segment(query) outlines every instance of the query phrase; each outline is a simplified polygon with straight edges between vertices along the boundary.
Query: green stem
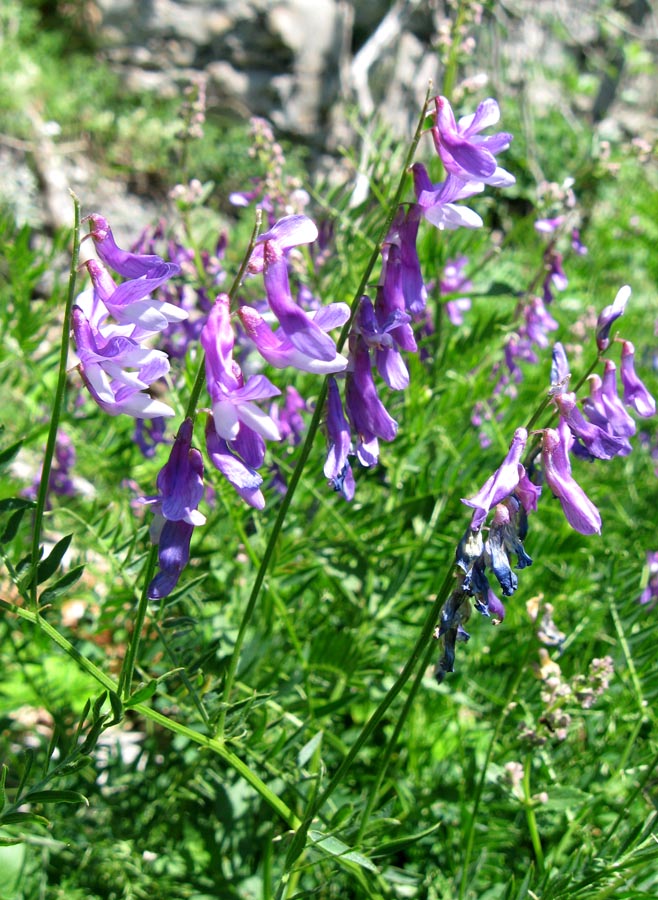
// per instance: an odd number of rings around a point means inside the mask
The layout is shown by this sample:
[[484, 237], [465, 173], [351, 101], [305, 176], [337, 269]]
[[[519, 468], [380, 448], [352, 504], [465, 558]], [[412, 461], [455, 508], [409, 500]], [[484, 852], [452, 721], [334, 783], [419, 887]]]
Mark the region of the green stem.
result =
[[67, 297], [63, 320], [57, 384], [52, 407], [49, 429], [35, 509], [31, 551], [32, 577], [30, 588], [30, 595], [33, 606], [37, 607], [37, 568], [40, 556], [41, 533], [50, 477], [55, 450], [58, 430], [66, 387], [71, 312], [75, 295], [75, 288], [79, 259], [80, 237], [80, 203], [76, 195], [72, 194], [74, 209], [73, 244], [70, 267]]
[[148, 606], [148, 587], [153, 577], [157, 560], [158, 550], [157, 544], [150, 547], [145, 567], [142, 591], [138, 605], [132, 633], [127, 652], [123, 662], [119, 679], [118, 693], [126, 700], [130, 695], [132, 682], [142, 630], [144, 623]]
[[527, 823], [539, 873], [543, 874], [545, 866], [544, 856], [537, 824], [533, 801], [531, 795], [530, 777], [531, 773], [532, 758], [529, 753], [525, 758], [523, 784], [524, 796], [524, 804]]
[[[308, 831], [314, 818], [331, 796], [353, 764], [358, 754], [376, 729], [389, 708], [400, 693], [415, 670], [419, 660], [428, 658], [429, 653], [427, 645], [432, 637], [441, 608], [447, 598], [453, 583], [453, 576], [451, 568], [447, 573], [422, 627], [420, 634], [401, 673], [364, 726], [323, 792], [308, 808], [303, 820], [293, 839], [286, 858], [286, 869], [284, 880], [305, 847]], [[412, 689], [413, 695], [418, 690], [416, 685]]]
[[[245, 779], [291, 829], [299, 828], [300, 820], [294, 813], [262, 780], [243, 760], [225, 746], [224, 742], [200, 733], [165, 716], [161, 713], [144, 704], [136, 704], [132, 708], [140, 715], [173, 733], [181, 735], [198, 745], [213, 752]], [[118, 694], [118, 685], [84, 656], [62, 635], [37, 612], [26, 609], [0, 598], [0, 605], [20, 618], [30, 622], [38, 627], [89, 675], [106, 689], [114, 694]]]
[[[223, 698], [224, 705], [218, 721], [218, 735], [224, 733], [229, 702], [239, 663], [240, 654], [244, 640], [282, 528], [322, 419], [327, 393], [327, 378], [320, 387], [312, 418], [295, 468], [280, 506], [243, 615], [225, 679]], [[405, 190], [407, 178], [407, 171], [413, 160], [423, 129], [426, 109], [430, 94], [428, 89], [420, 118], [407, 156], [399, 183], [375, 248], [365, 269], [352, 302], [350, 318], [345, 324], [337, 341], [337, 352], [341, 350], [347, 340], [360, 298], [365, 290], [380, 253], [380, 247], [390, 228]]]
[[489, 743], [485, 759], [476, 788], [473, 803], [473, 810], [466, 831], [467, 836], [461, 869], [462, 873], [459, 895], [459, 900], [463, 900], [466, 894], [468, 873], [474, 845], [475, 835], [475, 827], [482, 798], [487, 771], [494, 747], [499, 737], [511, 703], [525, 672], [530, 645], [526, 646], [524, 657], [517, 669]]

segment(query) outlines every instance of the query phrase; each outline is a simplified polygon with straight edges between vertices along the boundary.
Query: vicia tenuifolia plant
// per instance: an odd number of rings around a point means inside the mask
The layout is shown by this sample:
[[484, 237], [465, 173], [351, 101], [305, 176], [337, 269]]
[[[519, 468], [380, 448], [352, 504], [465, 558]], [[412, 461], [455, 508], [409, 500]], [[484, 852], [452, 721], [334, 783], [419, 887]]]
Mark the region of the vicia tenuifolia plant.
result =
[[[394, 702], [410, 683], [404, 704], [386, 738], [377, 780], [357, 832], [361, 836], [410, 708], [440, 641], [437, 681], [453, 670], [457, 642], [469, 639], [465, 625], [473, 609], [499, 623], [505, 616], [503, 601], [518, 589], [517, 571], [532, 565], [527, 517], [540, 515], [540, 500], [556, 497], [570, 526], [585, 536], [602, 530], [600, 512], [579, 485], [577, 467], [585, 460], [604, 461], [629, 454], [636, 427], [629, 408], [642, 417], [654, 415], [655, 403], [634, 371], [634, 345], [612, 333], [631, 293], [626, 286], [602, 312], [592, 340], [593, 360], [580, 379], [573, 378], [562, 343], [553, 344], [553, 368], [535, 408], [506, 435], [509, 451], [500, 465], [464, 503], [473, 511], [468, 527], [455, 526], [456, 553], [435, 562], [444, 575], [404, 663], [358, 731], [334, 772], [295, 807], [264, 781], [259, 761], [247, 761], [226, 722], [240, 684], [239, 662], [302, 476], [337, 506], [358, 503], [360, 477], [386, 461], [387, 447], [406, 428], [399, 397], [430, 369], [426, 342], [441, 320], [432, 305], [438, 300], [452, 327], [460, 328], [469, 312], [478, 263], [459, 249], [432, 272], [421, 266], [420, 243], [429, 236], [439, 244], [453, 231], [481, 229], [484, 221], [468, 202], [485, 192], [492, 196], [516, 183], [497, 158], [511, 146], [512, 134], [496, 131], [500, 110], [494, 98], [482, 101], [472, 114], [456, 119], [449, 100], [442, 95], [425, 103], [395, 191], [382, 208], [374, 246], [352, 297], [320, 297], [321, 271], [334, 251], [331, 225], [306, 214], [309, 196], [298, 191], [289, 210], [278, 186], [235, 193], [234, 204], [259, 204], [254, 227], [231, 280], [226, 271], [227, 234], [218, 235], [212, 251], [196, 246], [190, 236], [167, 240], [163, 229], [143, 236], [136, 247], [125, 249], [101, 211], [86, 215], [84, 243], [97, 253], [83, 264], [91, 285], [80, 293], [76, 288], [81, 223], [78, 203], [69, 293], [63, 326], [59, 375], [41, 480], [34, 500], [21, 500], [10, 529], [17, 528], [25, 509], [35, 507], [30, 560], [7, 566], [23, 602], [9, 605], [15, 614], [39, 627], [104, 689], [117, 722], [126, 708], [212, 752], [248, 782], [291, 831], [283, 867], [283, 886], [309, 842], [328, 852], [322, 812]], [[67, 443], [60, 430], [72, 331], [78, 380], [104, 415], [135, 419], [134, 440], [146, 457], [167, 453], [152, 487], [139, 496], [140, 512], [150, 511], [150, 546], [137, 581], [136, 606], [128, 643], [116, 677], [98, 668], [41, 614], [58, 594], [38, 587], [56, 572], [69, 543], [44, 556], [41, 529], [53, 470], [69, 491]], [[195, 729], [149, 705], [157, 681], [135, 686], [146, 622], [185, 592], [188, 565], [211, 517], [212, 485], [229, 484], [222, 501], [248, 507], [256, 523], [268, 503], [277, 509], [260, 558], [255, 558], [248, 595], [218, 682], [216, 714], [209, 715], [183, 666], [176, 668], [203, 722]], [[528, 289], [515, 297], [514, 329], [505, 336], [503, 356], [492, 373], [491, 395], [463, 409], [463, 426], [483, 448], [492, 443], [487, 426], [504, 422], [499, 402], [514, 397], [523, 377], [521, 364], [546, 362], [557, 325], [548, 308], [567, 283], [568, 253], [584, 254], [576, 220], [570, 212], [541, 217], [536, 230], [548, 240]], [[110, 720], [102, 711], [105, 696], [92, 709], [87, 751]], [[275, 467], [270, 448], [285, 440], [295, 446], [292, 468]], [[434, 154], [431, 163], [416, 158], [423, 137]], [[186, 360], [195, 371], [188, 384], [179, 372]], [[57, 587], [63, 591], [75, 580], [66, 574]], [[318, 432], [325, 436], [324, 453], [318, 446]], [[613, 351], [622, 347], [618, 366]]]

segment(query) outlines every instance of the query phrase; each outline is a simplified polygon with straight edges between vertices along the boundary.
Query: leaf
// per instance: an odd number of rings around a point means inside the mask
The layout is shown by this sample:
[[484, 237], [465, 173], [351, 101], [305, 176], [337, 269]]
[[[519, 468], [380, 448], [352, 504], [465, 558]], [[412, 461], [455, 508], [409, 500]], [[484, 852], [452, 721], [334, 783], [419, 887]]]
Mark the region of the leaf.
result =
[[373, 872], [377, 873], [378, 869], [372, 861], [362, 854], [357, 851], [351, 850], [348, 845], [337, 838], [314, 830], [309, 830], [309, 839], [319, 848], [328, 854], [354, 863]]
[[93, 759], [91, 756], [84, 755], [77, 759], [64, 765], [52, 776], [58, 778], [65, 775], [69, 775], [76, 772], [92, 763]]
[[152, 680], [140, 688], [124, 701], [126, 707], [131, 707], [150, 699], [155, 693], [158, 684], [157, 680]]
[[0, 452], [0, 469], [6, 468], [12, 460], [16, 457], [22, 446], [23, 442], [21, 439]]
[[67, 535], [57, 542], [47, 557], [40, 562], [37, 568], [37, 583], [39, 584], [48, 580], [55, 572], [58, 568], [73, 538], [73, 533]]
[[0, 812], [4, 808], [6, 801], [6, 796], [5, 787], [6, 779], [8, 768], [5, 763], [4, 765], [3, 763], [0, 775]]
[[59, 579], [51, 586], [42, 592], [39, 597], [39, 603], [43, 605], [51, 602], [59, 596], [67, 592], [80, 578], [84, 572], [85, 566], [81, 565], [70, 570]]
[[25, 509], [34, 508], [37, 504], [33, 501], [25, 498], [15, 497], [11, 497], [0, 500], [0, 513], [12, 511], [19, 509]]
[[118, 694], [113, 691], [109, 691], [109, 699], [113, 715], [113, 720], [108, 723], [108, 727], [118, 723], [123, 719], [123, 704]]
[[72, 790], [46, 790], [42, 791], [37, 791], [33, 793], [28, 792], [22, 799], [23, 802], [47, 804], [52, 803], [83, 803], [88, 805], [88, 801], [86, 797], [80, 793]]
[[26, 511], [27, 507], [21, 507], [15, 511], [9, 519], [3, 533], [0, 537], [0, 544], [9, 543], [15, 536], [18, 530], [21, 521]]
[[297, 761], [299, 768], [303, 768], [313, 755], [322, 742], [323, 732], [319, 731], [302, 747], [298, 754]]
[[17, 812], [4, 815], [0, 815], [0, 825], [3, 827], [7, 825], [20, 824], [35, 823], [47, 826], [49, 825], [49, 821], [45, 817], [29, 812]]

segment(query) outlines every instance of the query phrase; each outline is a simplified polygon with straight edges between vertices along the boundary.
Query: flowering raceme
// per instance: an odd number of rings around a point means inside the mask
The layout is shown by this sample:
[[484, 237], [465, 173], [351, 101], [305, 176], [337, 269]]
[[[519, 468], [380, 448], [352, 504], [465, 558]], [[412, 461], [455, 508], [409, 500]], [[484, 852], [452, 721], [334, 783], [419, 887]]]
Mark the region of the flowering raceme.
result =
[[79, 359], [78, 368], [83, 381], [97, 404], [110, 415], [125, 413], [139, 419], [174, 416], [173, 409], [147, 392], [153, 383], [167, 374], [170, 362], [164, 352], [144, 345], [144, 341], [167, 328], [170, 322], [182, 321], [187, 314], [172, 304], [158, 302], [150, 294], [181, 270], [177, 264], [167, 263], [159, 256], [133, 253], [118, 248], [106, 219], [97, 213], [88, 217], [92, 227], [88, 236], [93, 239], [101, 260], [128, 279], [117, 286], [107, 270], [95, 260], [88, 260], [87, 265], [93, 287], [79, 294], [72, 311], [72, 327]]

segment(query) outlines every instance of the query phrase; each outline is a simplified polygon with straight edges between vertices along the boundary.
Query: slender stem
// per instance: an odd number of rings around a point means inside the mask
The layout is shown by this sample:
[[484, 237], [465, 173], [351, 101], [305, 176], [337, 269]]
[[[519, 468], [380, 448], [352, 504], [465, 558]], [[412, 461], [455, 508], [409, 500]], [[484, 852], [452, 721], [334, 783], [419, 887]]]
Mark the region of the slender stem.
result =
[[[243, 615], [226, 676], [223, 695], [224, 706], [218, 720], [218, 735], [224, 733], [229, 702], [238, 667], [240, 654], [247, 630], [254, 612], [257, 600], [270, 564], [278, 538], [310, 452], [323, 415], [327, 392], [327, 378], [320, 387], [312, 418], [296, 465], [281, 504], [271, 532]], [[347, 340], [360, 298], [365, 290], [380, 253], [380, 246], [389, 231], [405, 190], [407, 178], [407, 170], [412, 162], [423, 130], [426, 109], [431, 91], [431, 85], [428, 89], [416, 130], [405, 161], [404, 168], [387, 216], [374, 250], [365, 269], [352, 302], [350, 318], [345, 324], [337, 341], [337, 349], [339, 353]]]
[[80, 236], [80, 202], [76, 195], [72, 193], [74, 209], [73, 244], [66, 302], [63, 320], [57, 385], [53, 401], [50, 422], [35, 509], [31, 551], [32, 577], [30, 588], [30, 595], [33, 606], [37, 606], [37, 566], [39, 561], [41, 533], [52, 465], [56, 445], [57, 435], [66, 388], [67, 368], [71, 312], [75, 295], [75, 288], [79, 258]]
[[544, 856], [537, 824], [534, 806], [531, 796], [530, 778], [531, 774], [532, 757], [529, 753], [525, 758], [523, 783], [524, 797], [524, 803], [526, 819], [535, 856], [538, 871], [541, 875], [544, 871], [545, 865]]
[[126, 700], [130, 695], [132, 682], [142, 630], [148, 606], [148, 587], [154, 574], [158, 552], [158, 545], [151, 545], [145, 566], [142, 591], [138, 605], [131, 637], [126, 655], [123, 662], [119, 679], [119, 693]]
[[[172, 732], [181, 735], [196, 744], [211, 751], [217, 755], [247, 781], [291, 829], [299, 828], [300, 820], [294, 813], [243, 760], [225, 746], [224, 742], [198, 732], [168, 717], [146, 705], [140, 703], [132, 707], [138, 714]], [[62, 635], [37, 612], [29, 610], [0, 598], [0, 606], [22, 619], [33, 623], [42, 631], [87, 673], [105, 689], [118, 694], [118, 685], [108, 676], [85, 657]]]
[[396, 680], [366, 723], [322, 794], [309, 806], [300, 827], [294, 837], [286, 858], [286, 873], [290, 870], [304, 849], [309, 828], [314, 818], [331, 796], [353, 764], [361, 749], [376, 729], [391, 705], [407, 683], [420, 659], [424, 659], [428, 656], [427, 645], [432, 637], [441, 608], [449, 593], [453, 582], [453, 576], [451, 568], [447, 573], [422, 627], [421, 631], [407, 662]]
[[520, 663], [513, 679], [505, 702], [491, 737], [484, 762], [476, 788], [473, 803], [473, 808], [467, 828], [467, 835], [462, 866], [462, 874], [458, 900], [462, 900], [466, 895], [468, 872], [473, 851], [475, 836], [475, 826], [483, 792], [488, 767], [494, 747], [502, 730], [510, 705], [525, 672], [530, 645], [528, 644], [525, 650], [524, 656]]

